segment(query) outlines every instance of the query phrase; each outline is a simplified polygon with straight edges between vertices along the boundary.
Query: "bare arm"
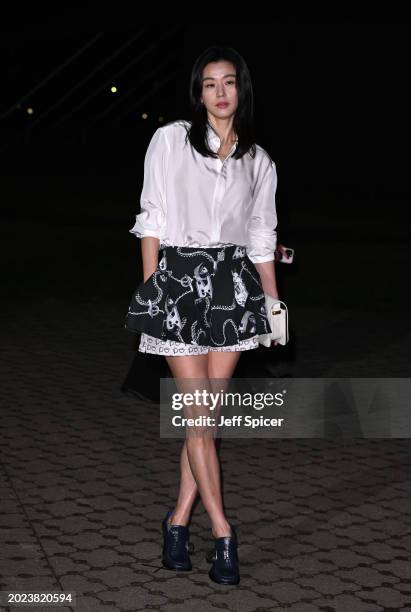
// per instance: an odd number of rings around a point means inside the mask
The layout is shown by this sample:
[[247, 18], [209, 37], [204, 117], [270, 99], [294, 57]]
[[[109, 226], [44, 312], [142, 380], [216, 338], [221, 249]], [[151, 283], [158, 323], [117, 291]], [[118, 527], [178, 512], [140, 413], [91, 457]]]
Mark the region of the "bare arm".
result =
[[279, 299], [276, 281], [275, 266], [275, 260], [259, 263], [254, 264], [260, 276], [264, 292], [265, 293], [277, 299]]
[[158, 265], [159, 242], [160, 242], [158, 238], [150, 236], [145, 236], [141, 238], [141, 248], [143, 267], [143, 281], [145, 282], [149, 277], [154, 272]]
[[[254, 264], [260, 276], [264, 292], [265, 293], [277, 299], [279, 299], [276, 282], [275, 267], [275, 260], [272, 261], [257, 263]], [[278, 341], [272, 341], [270, 346], [274, 346], [278, 345]]]

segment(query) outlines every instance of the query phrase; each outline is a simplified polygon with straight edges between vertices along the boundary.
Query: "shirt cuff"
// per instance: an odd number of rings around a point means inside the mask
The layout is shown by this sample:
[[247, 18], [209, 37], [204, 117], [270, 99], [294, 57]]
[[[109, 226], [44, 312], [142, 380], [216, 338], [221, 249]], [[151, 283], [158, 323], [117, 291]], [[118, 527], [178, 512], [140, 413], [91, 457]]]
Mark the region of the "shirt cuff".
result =
[[135, 225], [128, 231], [134, 234], [139, 238], [147, 236], [155, 237], [161, 239], [163, 228], [163, 215], [162, 211], [153, 205], [145, 203], [144, 208], [135, 218]]
[[256, 263], [262, 263], [275, 260], [274, 253], [263, 256], [262, 255], [258, 256], [259, 255], [252, 256], [248, 255], [249, 259], [255, 264]]
[[128, 231], [133, 234], [138, 238], [142, 238], [147, 236], [154, 237], [160, 239], [161, 239], [160, 235], [154, 231], [152, 230], [144, 230], [140, 231], [132, 229]]

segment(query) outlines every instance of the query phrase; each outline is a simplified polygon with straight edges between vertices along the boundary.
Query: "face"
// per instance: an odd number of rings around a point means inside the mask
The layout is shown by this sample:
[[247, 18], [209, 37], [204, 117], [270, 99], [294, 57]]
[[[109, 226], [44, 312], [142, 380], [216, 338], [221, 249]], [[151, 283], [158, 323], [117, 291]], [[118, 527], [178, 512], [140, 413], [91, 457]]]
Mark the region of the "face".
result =
[[234, 65], [230, 62], [223, 60], [212, 62], [206, 65], [203, 71], [203, 82], [201, 100], [205, 106], [209, 114], [220, 119], [227, 118], [235, 114], [238, 104], [238, 98], [236, 80], [236, 70]]

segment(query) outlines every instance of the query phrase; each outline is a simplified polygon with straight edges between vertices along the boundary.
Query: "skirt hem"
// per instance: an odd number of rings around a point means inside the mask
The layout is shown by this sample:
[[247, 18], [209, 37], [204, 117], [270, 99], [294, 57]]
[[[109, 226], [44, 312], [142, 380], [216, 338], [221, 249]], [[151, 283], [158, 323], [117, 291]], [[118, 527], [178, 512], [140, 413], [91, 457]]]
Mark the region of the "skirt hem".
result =
[[176, 341], [164, 340], [142, 333], [140, 344], [138, 350], [143, 353], [147, 353], [161, 355], [169, 355], [173, 356], [184, 355], [193, 355], [206, 354], [209, 352], [239, 352], [247, 350], [253, 350], [259, 348], [259, 336], [255, 335], [249, 338], [244, 339], [233, 345], [225, 346], [199, 345], [182, 343]]

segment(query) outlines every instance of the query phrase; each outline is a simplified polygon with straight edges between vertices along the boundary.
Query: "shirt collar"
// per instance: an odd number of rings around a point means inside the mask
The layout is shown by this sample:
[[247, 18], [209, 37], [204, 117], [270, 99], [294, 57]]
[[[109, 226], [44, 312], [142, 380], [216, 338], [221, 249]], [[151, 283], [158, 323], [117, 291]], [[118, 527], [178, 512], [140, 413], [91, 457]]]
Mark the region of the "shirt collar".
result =
[[[214, 128], [213, 128], [209, 122], [207, 122], [207, 136], [208, 142], [210, 147], [213, 152], [217, 152], [220, 146], [220, 139], [217, 133]], [[234, 144], [233, 145], [232, 150], [237, 146], [238, 140], [238, 136], [236, 136], [236, 139]]]

